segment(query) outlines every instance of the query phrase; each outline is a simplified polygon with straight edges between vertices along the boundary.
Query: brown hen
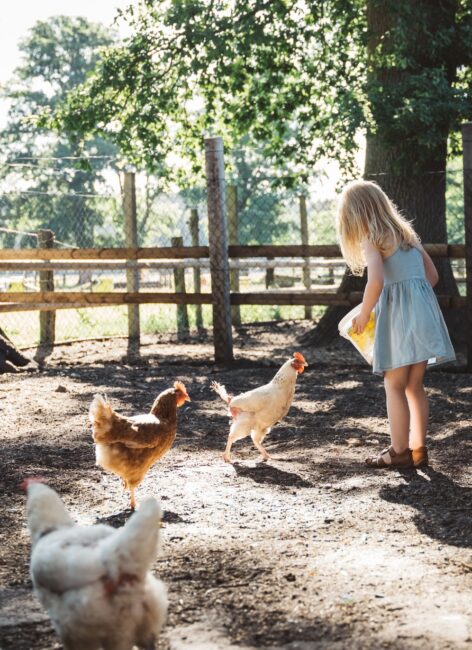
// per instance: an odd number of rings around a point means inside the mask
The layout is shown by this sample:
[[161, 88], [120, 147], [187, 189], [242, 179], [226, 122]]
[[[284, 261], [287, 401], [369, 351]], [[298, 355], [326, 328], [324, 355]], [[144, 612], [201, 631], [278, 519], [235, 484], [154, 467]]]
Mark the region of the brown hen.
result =
[[173, 387], [162, 392], [156, 399], [149, 414], [127, 417], [122, 416], [115, 412], [105, 398], [99, 395], [95, 396], [89, 411], [93, 438], [96, 444], [96, 464], [122, 478], [125, 488], [130, 490], [130, 508], [135, 510], [135, 489], [142, 481], [146, 473], [155, 462], [164, 456], [171, 447], [175, 439], [177, 428], [177, 409], [190, 399], [183, 383], [176, 381]]

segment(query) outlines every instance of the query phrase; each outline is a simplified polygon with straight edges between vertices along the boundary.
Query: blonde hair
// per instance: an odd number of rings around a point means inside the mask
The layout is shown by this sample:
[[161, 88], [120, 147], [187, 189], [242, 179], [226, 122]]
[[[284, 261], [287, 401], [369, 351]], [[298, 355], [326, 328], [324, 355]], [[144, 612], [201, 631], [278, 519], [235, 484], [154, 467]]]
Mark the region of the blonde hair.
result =
[[337, 221], [337, 231], [341, 249], [344, 259], [354, 275], [362, 276], [366, 263], [362, 248], [362, 243], [365, 239], [378, 249], [381, 254], [385, 254], [395, 245], [405, 248], [412, 246], [417, 236], [411, 225], [398, 211], [394, 205], [382, 190], [375, 182], [360, 180], [349, 183], [342, 192], [338, 208]]

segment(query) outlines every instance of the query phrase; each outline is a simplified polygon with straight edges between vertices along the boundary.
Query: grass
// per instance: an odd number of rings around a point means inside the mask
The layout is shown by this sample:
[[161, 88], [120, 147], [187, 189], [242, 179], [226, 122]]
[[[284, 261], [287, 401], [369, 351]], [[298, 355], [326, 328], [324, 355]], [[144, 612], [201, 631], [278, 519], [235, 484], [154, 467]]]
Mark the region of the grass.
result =
[[[128, 332], [127, 306], [109, 306], [101, 307], [57, 310], [56, 315], [56, 341], [121, 336], [126, 336]], [[0, 325], [19, 347], [36, 346], [39, 339], [39, 312], [35, 311], [0, 313]], [[170, 333], [177, 331], [177, 305], [166, 305], [146, 304], [140, 306], [141, 333], [148, 334]], [[304, 306], [285, 306], [243, 305], [241, 309], [241, 320], [243, 324], [248, 323], [300, 319], [304, 319]], [[257, 276], [241, 277], [241, 291], [263, 290], [265, 286], [265, 274], [261, 271]], [[103, 275], [93, 287], [93, 291], [104, 292], [114, 291], [114, 279]], [[212, 305], [202, 305], [203, 327], [207, 329], [212, 327]], [[190, 329], [196, 328], [196, 306], [187, 306]], [[313, 318], [323, 313], [324, 307], [312, 307]], [[301, 285], [295, 289], [302, 289]]]
[[[56, 341], [119, 336], [126, 336], [128, 331], [127, 318], [127, 306], [111, 306], [107, 307], [60, 310], [56, 311]], [[4, 313], [0, 315], [0, 325], [19, 347], [36, 346], [39, 339], [39, 312], [35, 311]], [[177, 328], [176, 305], [140, 305], [141, 330], [142, 334], [154, 334], [175, 332]], [[242, 323], [262, 322], [304, 318], [304, 306], [261, 306], [241, 306], [241, 317]], [[202, 309], [204, 328], [212, 327], [212, 306], [203, 304]], [[188, 312], [190, 328], [196, 328], [195, 306], [188, 306]], [[313, 307], [313, 316], [319, 315], [324, 308]]]

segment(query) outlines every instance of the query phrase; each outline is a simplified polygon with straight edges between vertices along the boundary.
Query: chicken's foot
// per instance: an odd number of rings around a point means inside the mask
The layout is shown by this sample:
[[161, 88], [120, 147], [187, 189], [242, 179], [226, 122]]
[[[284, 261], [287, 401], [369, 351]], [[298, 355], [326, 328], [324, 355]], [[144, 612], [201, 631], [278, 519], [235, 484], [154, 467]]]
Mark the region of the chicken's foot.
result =
[[253, 440], [254, 444], [261, 454], [261, 458], [262, 462], [267, 462], [271, 457], [267, 451], [262, 445], [262, 444], [253, 438]]
[[271, 431], [270, 427], [266, 428], [261, 430], [255, 430], [251, 433], [251, 437], [255, 446], [261, 454], [261, 458], [262, 462], [266, 462], [268, 460], [272, 458], [264, 447], [263, 448], [262, 442], [267, 434]]

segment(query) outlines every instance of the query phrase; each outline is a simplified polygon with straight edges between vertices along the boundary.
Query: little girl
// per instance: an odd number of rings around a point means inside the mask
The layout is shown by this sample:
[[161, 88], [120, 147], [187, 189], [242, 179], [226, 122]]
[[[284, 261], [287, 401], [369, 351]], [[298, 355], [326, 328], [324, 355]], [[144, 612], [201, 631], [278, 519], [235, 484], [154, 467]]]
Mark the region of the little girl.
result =
[[425, 442], [429, 410], [423, 383], [426, 366], [454, 360], [455, 354], [437, 300], [432, 288], [438, 281], [438, 274], [430, 256], [426, 253], [410, 223], [403, 218], [379, 186], [373, 182], [357, 181], [348, 185], [342, 193], [338, 213], [338, 233], [343, 256], [354, 275], [362, 275], [366, 265], [368, 277], [360, 314], [352, 321], [355, 333], [362, 333], [375, 307], [376, 324], [373, 361], [373, 372], [384, 377], [391, 442], [391, 446], [378, 455], [366, 459], [366, 465], [376, 468], [423, 466], [429, 464]]

